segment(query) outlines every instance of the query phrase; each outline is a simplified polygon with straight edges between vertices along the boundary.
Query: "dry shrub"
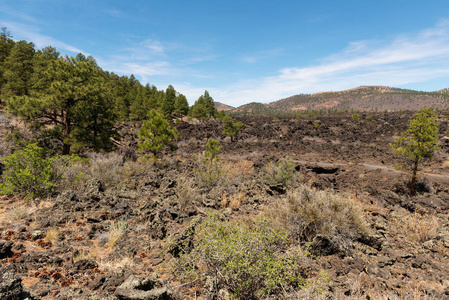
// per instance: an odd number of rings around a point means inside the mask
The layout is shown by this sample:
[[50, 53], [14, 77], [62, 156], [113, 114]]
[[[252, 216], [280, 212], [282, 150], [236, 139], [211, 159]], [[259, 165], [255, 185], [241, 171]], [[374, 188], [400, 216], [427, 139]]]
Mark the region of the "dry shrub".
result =
[[449, 160], [446, 160], [448, 161], [444, 161], [442, 164], [442, 167], [445, 168], [449, 168]]
[[327, 190], [321, 191], [302, 186], [291, 192], [285, 197], [263, 208], [262, 214], [270, 218], [275, 226], [289, 230], [293, 238], [301, 240], [310, 241], [318, 234], [323, 235], [338, 241], [345, 249], [352, 241], [369, 236], [369, 229], [363, 218], [363, 212], [358, 203], [355, 199], [348, 195], [343, 196]]
[[244, 200], [243, 198], [243, 194], [241, 192], [236, 195], [232, 195], [234, 196], [230, 197], [229, 206], [231, 208], [235, 210], [236, 210], [240, 207]]
[[226, 174], [229, 179], [231, 179], [242, 176], [255, 174], [254, 173], [254, 166], [253, 162], [246, 160], [242, 160], [234, 163], [229, 163], [224, 166], [225, 170], [226, 170]]
[[54, 240], [58, 239], [60, 235], [60, 231], [56, 228], [49, 228], [46, 233], [45, 240], [49, 242], [53, 242]]
[[91, 153], [88, 157], [88, 159], [82, 159], [70, 165], [64, 170], [63, 179], [59, 186], [60, 190], [78, 188], [83, 186], [88, 181], [92, 179], [97, 179], [102, 183], [105, 188], [113, 188], [117, 189], [128, 188], [136, 188], [137, 178], [144, 175], [148, 170], [152, 170], [150, 164], [140, 161], [134, 161], [130, 160], [124, 161], [123, 156], [117, 153]]
[[417, 212], [411, 213], [405, 209], [401, 208], [393, 212], [394, 221], [396, 224], [398, 229], [403, 230], [403, 234], [413, 243], [422, 243], [430, 239], [436, 235], [437, 231], [440, 226], [440, 221], [435, 215], [429, 214], [425, 212], [421, 213]]
[[179, 175], [177, 179], [176, 193], [178, 197], [178, 202], [181, 210], [185, 210], [188, 204], [193, 202], [196, 192], [194, 188], [194, 184], [193, 179], [188, 177], [185, 175]]
[[221, 195], [221, 206], [222, 208], [226, 208], [229, 202], [227, 198], [226, 193], [223, 193], [222, 197]]
[[89, 177], [97, 179], [107, 188], [113, 186], [122, 181], [120, 174], [121, 173], [117, 170], [123, 167], [123, 157], [115, 153], [107, 154], [91, 153], [89, 157], [90, 162], [89, 169], [87, 170]]

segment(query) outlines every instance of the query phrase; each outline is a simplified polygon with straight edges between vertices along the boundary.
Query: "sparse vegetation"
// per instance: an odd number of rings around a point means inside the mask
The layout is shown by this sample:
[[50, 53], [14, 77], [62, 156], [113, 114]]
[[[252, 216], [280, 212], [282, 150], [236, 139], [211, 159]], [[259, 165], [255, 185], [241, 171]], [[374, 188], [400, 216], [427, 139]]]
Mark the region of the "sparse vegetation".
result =
[[270, 163], [263, 169], [266, 175], [265, 178], [268, 183], [274, 185], [279, 185], [286, 186], [290, 183], [294, 176], [295, 166], [292, 161], [288, 158], [284, 158], [277, 163], [279, 164]]
[[431, 108], [423, 109], [416, 113], [414, 119], [410, 120], [410, 125], [409, 129], [402, 133], [402, 136], [396, 139], [394, 143], [389, 145], [395, 149], [393, 153], [407, 157], [412, 162], [410, 168], [412, 172], [412, 177], [410, 187], [410, 195], [415, 196], [415, 189], [419, 168], [420, 162], [425, 159], [431, 159], [434, 151], [439, 148], [437, 145], [438, 124], [437, 117]]
[[352, 243], [358, 239], [369, 236], [369, 229], [363, 218], [363, 212], [356, 200], [349, 196], [339, 195], [330, 191], [319, 191], [303, 186], [290, 192], [287, 196], [269, 205], [264, 208], [262, 214], [272, 221], [273, 226], [289, 231], [291, 236], [295, 239], [305, 241], [311, 241], [318, 235], [322, 235], [328, 238], [338, 245], [342, 251], [350, 252]]
[[248, 222], [249, 223], [228, 220], [222, 215], [212, 214], [196, 228], [194, 247], [191, 252], [186, 252], [182, 255], [178, 269], [186, 279], [204, 278], [209, 274], [215, 277], [219, 286], [229, 289], [238, 299], [260, 298], [279, 291], [285, 288], [299, 285], [304, 282], [298, 271], [300, 267], [300, 257], [305, 255], [299, 248], [290, 248], [287, 232], [274, 230], [267, 221], [262, 219]]

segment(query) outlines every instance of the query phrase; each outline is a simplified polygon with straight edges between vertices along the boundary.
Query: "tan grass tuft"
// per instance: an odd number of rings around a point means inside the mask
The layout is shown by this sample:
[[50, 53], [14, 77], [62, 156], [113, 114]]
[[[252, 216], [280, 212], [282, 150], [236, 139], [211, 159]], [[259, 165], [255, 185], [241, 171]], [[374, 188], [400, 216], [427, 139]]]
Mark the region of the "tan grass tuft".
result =
[[52, 242], [58, 238], [60, 234], [60, 231], [56, 228], [49, 228], [46, 233], [45, 240], [49, 242]]
[[422, 243], [429, 240], [437, 234], [437, 230], [440, 226], [440, 221], [435, 215], [426, 213], [427, 212], [421, 213], [417, 212], [411, 213], [406, 210], [402, 208], [394, 212], [394, 220], [397, 224], [397, 228], [403, 230], [403, 234], [413, 243]]
[[230, 199], [229, 203], [229, 207], [233, 209], [234, 210], [238, 210], [243, 203], [244, 202], [243, 195], [241, 192], [237, 195], [233, 195]]

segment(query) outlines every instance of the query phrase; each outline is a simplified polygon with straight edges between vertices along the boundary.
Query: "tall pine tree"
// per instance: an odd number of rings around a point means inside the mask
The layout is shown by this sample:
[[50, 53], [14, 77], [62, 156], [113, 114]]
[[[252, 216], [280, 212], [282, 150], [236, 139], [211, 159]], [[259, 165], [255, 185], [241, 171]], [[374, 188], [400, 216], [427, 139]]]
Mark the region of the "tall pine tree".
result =
[[42, 131], [51, 131], [54, 137], [62, 142], [63, 154], [70, 154], [72, 145], [77, 147], [87, 146], [97, 150], [110, 147], [111, 143], [110, 138], [113, 133], [113, 128], [116, 118], [113, 112], [113, 103], [107, 98], [108, 94], [106, 90], [106, 74], [98, 66], [93, 58], [79, 55], [75, 58], [69, 57], [53, 60], [46, 69], [36, 69], [35, 76], [39, 77], [49, 87], [32, 89], [30, 95], [14, 97], [8, 100], [8, 109], [16, 115], [20, 116], [26, 121]]

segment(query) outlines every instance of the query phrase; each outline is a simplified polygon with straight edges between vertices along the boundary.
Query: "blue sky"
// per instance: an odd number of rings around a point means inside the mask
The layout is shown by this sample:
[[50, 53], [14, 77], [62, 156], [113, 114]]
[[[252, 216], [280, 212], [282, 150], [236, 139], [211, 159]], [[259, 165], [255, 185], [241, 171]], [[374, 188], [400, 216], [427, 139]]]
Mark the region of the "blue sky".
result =
[[449, 0], [402, 0], [278, 1], [246, 0], [234, 1], [172, 0], [122, 1], [72, 0], [0, 0], [0, 26], [7, 27], [14, 39], [34, 42], [39, 49], [50, 45], [56, 47], [62, 54], [75, 55], [79, 52], [93, 56], [103, 69], [122, 75], [134, 74], [143, 84], [150, 83], [164, 90], [170, 83], [179, 92], [185, 94], [191, 105], [206, 89], [216, 101], [236, 106], [254, 101], [267, 103], [297, 94], [342, 90], [363, 85], [383, 85], [429, 91], [449, 88]]

